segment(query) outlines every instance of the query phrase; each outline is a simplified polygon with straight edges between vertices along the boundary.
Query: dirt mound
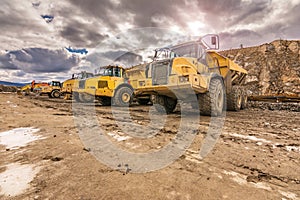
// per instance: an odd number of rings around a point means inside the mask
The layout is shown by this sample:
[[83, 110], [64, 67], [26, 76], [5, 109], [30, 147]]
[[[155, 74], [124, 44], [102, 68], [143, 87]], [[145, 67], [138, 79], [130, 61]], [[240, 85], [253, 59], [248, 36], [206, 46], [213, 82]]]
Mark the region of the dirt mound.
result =
[[0, 85], [0, 92], [17, 92], [18, 90], [18, 88], [14, 86], [8, 86]]
[[300, 41], [277, 40], [270, 43], [264, 44], [260, 46], [245, 48], [222, 51], [221, 54], [228, 57], [246, 69], [249, 73], [246, 79], [245, 84], [250, 91], [255, 95], [280, 94], [298, 96], [300, 96]]

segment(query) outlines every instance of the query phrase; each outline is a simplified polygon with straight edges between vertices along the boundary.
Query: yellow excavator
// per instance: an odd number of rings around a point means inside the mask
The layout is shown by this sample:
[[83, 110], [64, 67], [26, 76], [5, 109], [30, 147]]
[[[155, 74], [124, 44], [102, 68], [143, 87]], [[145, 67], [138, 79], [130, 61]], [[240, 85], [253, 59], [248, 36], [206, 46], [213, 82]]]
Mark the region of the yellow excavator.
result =
[[36, 83], [34, 79], [31, 83], [24, 86], [18, 91], [18, 95], [19, 94], [29, 95], [31, 91], [32, 92], [37, 92], [42, 88], [40, 87], [49, 86], [49, 83], [44, 82], [40, 82]]
[[[246, 106], [247, 98], [247, 94], [241, 86], [247, 74], [247, 71], [229, 59], [221, 55], [215, 51], [219, 48], [219, 36], [210, 34], [200, 38], [200, 39], [183, 43], [173, 46], [157, 49], [155, 53], [153, 62], [149, 63], [144, 70], [145, 78], [139, 78], [129, 77], [130, 82], [135, 84], [135, 97], [139, 96], [152, 95], [152, 100], [156, 109], [161, 112], [171, 113], [175, 108], [179, 98], [187, 102], [191, 99], [191, 95], [196, 95], [197, 99], [196, 105], [192, 102], [192, 107], [200, 109], [200, 113], [204, 115], [218, 116], [222, 114], [225, 109], [238, 111]], [[186, 92], [192, 89], [192, 93]]]

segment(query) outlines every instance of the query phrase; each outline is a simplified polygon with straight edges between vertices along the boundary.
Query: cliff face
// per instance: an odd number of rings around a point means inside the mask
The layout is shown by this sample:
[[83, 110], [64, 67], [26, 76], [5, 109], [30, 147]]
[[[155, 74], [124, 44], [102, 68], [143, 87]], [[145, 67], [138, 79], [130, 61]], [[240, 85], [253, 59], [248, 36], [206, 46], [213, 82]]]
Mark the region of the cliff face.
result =
[[248, 75], [245, 82], [246, 86], [252, 94], [257, 95], [280, 94], [300, 96], [300, 41], [295, 41], [277, 40], [268, 44], [264, 44], [260, 46], [222, 51], [220, 53], [235, 61], [238, 64], [248, 70]]

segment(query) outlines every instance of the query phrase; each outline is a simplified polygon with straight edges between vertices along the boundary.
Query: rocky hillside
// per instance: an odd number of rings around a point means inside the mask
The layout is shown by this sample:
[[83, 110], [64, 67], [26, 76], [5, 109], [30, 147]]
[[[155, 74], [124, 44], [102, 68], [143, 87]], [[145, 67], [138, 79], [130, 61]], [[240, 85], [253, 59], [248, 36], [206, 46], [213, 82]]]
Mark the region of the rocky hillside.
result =
[[245, 84], [251, 93], [257, 95], [283, 94], [286, 95], [295, 95], [300, 97], [300, 41], [295, 41], [277, 40], [268, 44], [264, 44], [260, 46], [222, 51], [221, 54], [228, 57], [246, 69], [249, 73], [245, 82]]

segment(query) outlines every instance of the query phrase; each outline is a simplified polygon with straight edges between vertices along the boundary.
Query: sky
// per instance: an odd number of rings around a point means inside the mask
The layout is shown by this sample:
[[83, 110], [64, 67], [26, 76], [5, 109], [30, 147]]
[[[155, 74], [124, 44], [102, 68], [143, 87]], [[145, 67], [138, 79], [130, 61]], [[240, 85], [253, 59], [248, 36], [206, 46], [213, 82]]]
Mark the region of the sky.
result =
[[[34, 1], [26, 0], [2, 0], [0, 10], [0, 80], [18, 82], [65, 80], [71, 77], [72, 73], [79, 72], [83, 70], [92, 71], [102, 65], [110, 64], [110, 62], [125, 53], [130, 52], [144, 56], [152, 54], [154, 49], [208, 34], [218, 34], [220, 38], [220, 49], [240, 48], [241, 44], [245, 47], [264, 44], [279, 39], [300, 40], [300, 0], [162, 0], [63, 0], [38, 0]], [[80, 54], [68, 52], [65, 47], [70, 47], [74, 49], [86, 49], [88, 54]]]

